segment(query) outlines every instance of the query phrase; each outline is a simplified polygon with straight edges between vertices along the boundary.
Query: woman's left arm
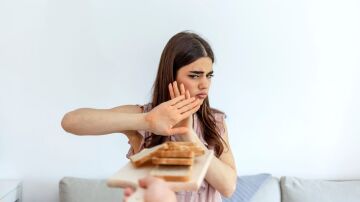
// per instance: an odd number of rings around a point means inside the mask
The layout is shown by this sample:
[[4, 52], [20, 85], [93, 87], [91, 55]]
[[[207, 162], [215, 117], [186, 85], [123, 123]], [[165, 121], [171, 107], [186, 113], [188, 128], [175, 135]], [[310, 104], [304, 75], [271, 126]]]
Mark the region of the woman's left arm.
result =
[[[214, 157], [211, 162], [206, 175], [205, 178], [208, 182], [210, 184], [224, 196], [229, 197], [232, 195], [236, 188], [236, 181], [237, 177], [236, 168], [233, 155], [230, 146], [228, 139], [227, 128], [225, 122], [223, 124], [225, 130], [222, 137], [228, 146], [224, 145], [224, 150], [219, 158]], [[194, 130], [190, 130], [190, 134], [185, 135], [191, 140], [189, 141], [195, 142], [204, 149], [207, 150], [209, 149], [201, 142]]]
[[[205, 178], [208, 182], [210, 184], [224, 196], [228, 197], [232, 195], [236, 188], [236, 183], [237, 177], [236, 168], [234, 160], [228, 139], [227, 127], [223, 118], [221, 123], [225, 131], [221, 135], [225, 142], [224, 149], [223, 153], [218, 157], [220, 158], [214, 157], [211, 162], [206, 175]], [[189, 141], [194, 142], [205, 150], [209, 150], [202, 142], [192, 127], [192, 116], [190, 116], [177, 124], [180, 126], [185, 126], [189, 129], [187, 133], [179, 135], [178, 138], [181, 141]], [[185, 90], [184, 84], [180, 84], [180, 90], [175, 80], [174, 82], [169, 84], [169, 92], [171, 99], [173, 99], [181, 95], [185, 95], [186, 98], [190, 98], [190, 94], [188, 90]]]
[[[235, 163], [234, 158], [231, 151], [229, 142], [228, 137], [226, 124], [224, 119], [222, 119], [222, 127], [224, 130], [224, 132], [221, 136], [224, 140], [226, 144], [222, 153], [219, 158], [215, 157], [211, 161], [207, 172], [205, 178], [208, 182], [210, 184], [224, 196], [227, 197], [231, 196], [234, 192], [236, 188], [236, 176], [237, 178]], [[192, 127], [192, 115], [177, 124], [180, 126], [185, 126], [189, 129], [187, 133], [178, 136], [178, 140], [183, 141], [189, 141], [194, 142], [204, 149], [205, 151], [209, 149], [201, 142], [201, 141], [196, 133]], [[171, 99], [173, 99], [181, 95], [185, 95], [186, 98], [190, 98], [190, 94], [188, 90], [185, 90], [184, 84], [180, 84], [180, 90], [175, 80], [174, 82], [169, 84], [169, 91]]]

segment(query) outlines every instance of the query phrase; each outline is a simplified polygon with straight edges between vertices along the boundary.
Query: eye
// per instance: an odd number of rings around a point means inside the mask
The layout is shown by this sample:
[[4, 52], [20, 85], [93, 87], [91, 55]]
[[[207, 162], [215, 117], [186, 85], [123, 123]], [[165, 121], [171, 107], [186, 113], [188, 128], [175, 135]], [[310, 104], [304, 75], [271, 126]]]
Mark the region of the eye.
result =
[[209, 74], [208, 76], [207, 74], [207, 78], [209, 78], [209, 79], [215, 76], [213, 74]]
[[189, 77], [193, 79], [198, 78], [199, 78], [199, 75], [189, 75]]

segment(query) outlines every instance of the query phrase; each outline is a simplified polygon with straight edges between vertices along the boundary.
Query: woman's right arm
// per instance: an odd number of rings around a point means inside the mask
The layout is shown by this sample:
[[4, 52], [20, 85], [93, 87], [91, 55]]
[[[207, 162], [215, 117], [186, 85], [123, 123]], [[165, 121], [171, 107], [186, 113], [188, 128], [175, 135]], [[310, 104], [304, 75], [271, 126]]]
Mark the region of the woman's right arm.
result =
[[100, 135], [112, 133], [124, 133], [128, 131], [146, 130], [159, 135], [169, 136], [175, 134], [185, 134], [189, 129], [185, 127], [176, 127], [175, 125], [182, 120], [188, 117], [199, 109], [201, 104], [199, 100], [194, 98], [185, 98], [185, 96], [180, 96], [162, 103], [154, 108], [149, 112], [145, 113], [141, 113], [142, 111], [139, 106], [127, 105], [109, 109], [97, 109], [83, 108], [72, 111], [68, 113], [64, 116], [61, 124], [65, 131], [78, 135]]
[[100, 135], [114, 133], [123, 133], [127, 131], [134, 130], [144, 130], [148, 127], [145, 118], [146, 113], [142, 113], [141, 107], [136, 105], [125, 105], [117, 107], [110, 109], [100, 109], [82, 108], [69, 112], [65, 114], [62, 120], [61, 124], [64, 130], [70, 133], [78, 135]]

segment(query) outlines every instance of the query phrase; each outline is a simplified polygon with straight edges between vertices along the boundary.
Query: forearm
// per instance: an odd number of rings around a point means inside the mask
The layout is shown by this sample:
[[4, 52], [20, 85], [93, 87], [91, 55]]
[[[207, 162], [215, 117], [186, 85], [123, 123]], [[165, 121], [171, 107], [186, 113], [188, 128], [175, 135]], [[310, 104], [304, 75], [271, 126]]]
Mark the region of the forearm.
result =
[[[205, 178], [208, 182], [210, 184], [223, 195], [227, 197], [232, 195], [236, 187], [236, 181], [237, 175], [236, 170], [227, 164], [216, 157], [214, 157], [211, 162], [206, 175]], [[190, 141], [194, 142], [205, 150], [209, 149], [203, 144], [194, 131], [189, 132], [191, 133], [182, 136], [182, 140], [185, 141]]]
[[227, 197], [231, 196], [234, 191], [236, 187], [236, 181], [237, 175], [235, 169], [234, 169], [220, 160], [216, 157], [214, 157], [211, 162], [207, 172], [205, 178], [208, 182], [210, 184], [224, 196]]
[[145, 113], [121, 113], [108, 110], [96, 109], [82, 108], [77, 110], [67, 113], [64, 117], [62, 121], [62, 126], [67, 132], [72, 133], [78, 135], [98, 135], [114, 133], [129, 130], [145, 130], [147, 127], [147, 123], [145, 120]]

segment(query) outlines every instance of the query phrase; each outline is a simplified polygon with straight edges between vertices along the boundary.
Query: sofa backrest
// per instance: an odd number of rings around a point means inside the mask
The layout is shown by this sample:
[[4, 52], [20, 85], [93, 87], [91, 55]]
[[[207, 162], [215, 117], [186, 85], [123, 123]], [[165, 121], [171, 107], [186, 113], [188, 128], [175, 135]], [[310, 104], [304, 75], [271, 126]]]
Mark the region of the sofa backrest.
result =
[[[59, 190], [60, 202], [100, 202], [118, 202], [123, 201], [123, 193], [122, 189], [117, 189], [109, 188], [106, 184], [106, 180], [93, 179], [89, 179], [70, 177], [65, 177], [60, 180], [59, 186]], [[242, 176], [242, 182], [246, 182], [247, 186], [242, 185], [240, 191], [245, 192], [253, 197], [252, 202], [281, 202], [280, 195], [279, 180], [271, 176], [265, 179], [266, 176], [262, 174], [258, 175], [250, 176]], [[261, 181], [262, 177], [265, 181], [261, 184], [260, 188], [254, 191], [258, 191], [253, 195], [252, 193], [258, 184], [259, 180]], [[238, 202], [236, 196], [232, 201]]]
[[292, 177], [282, 177], [280, 181], [281, 187], [282, 198], [282, 202], [360, 202], [360, 180], [347, 180], [343, 181], [337, 180], [311, 180], [303, 179]]
[[262, 173], [263, 174], [237, 176], [237, 180], [236, 189], [230, 198], [223, 197], [223, 202], [250, 202], [252, 199], [256, 202], [280, 202], [280, 194], [279, 181], [277, 178], [273, 178], [270, 174], [266, 173]]
[[[292, 177], [281, 177], [281, 179], [271, 177], [265, 182], [264, 182], [252, 198], [251, 202], [360, 202], [360, 180], [335, 181], [327, 180], [309, 180]], [[72, 177], [65, 177], [60, 182], [59, 186], [60, 202], [111, 202], [119, 202], [123, 200], [123, 194], [122, 189], [114, 189], [107, 186], [105, 180], [76, 178]]]
[[123, 201], [123, 193], [122, 189], [109, 188], [106, 184], [106, 180], [92, 179], [88, 179], [69, 177], [64, 177], [59, 184], [59, 192], [60, 202], [119, 202]]

